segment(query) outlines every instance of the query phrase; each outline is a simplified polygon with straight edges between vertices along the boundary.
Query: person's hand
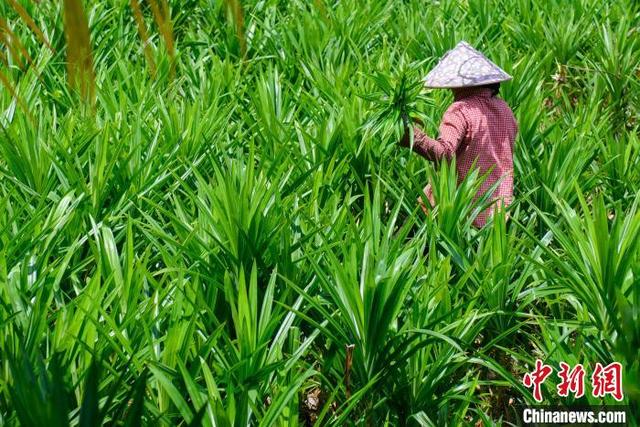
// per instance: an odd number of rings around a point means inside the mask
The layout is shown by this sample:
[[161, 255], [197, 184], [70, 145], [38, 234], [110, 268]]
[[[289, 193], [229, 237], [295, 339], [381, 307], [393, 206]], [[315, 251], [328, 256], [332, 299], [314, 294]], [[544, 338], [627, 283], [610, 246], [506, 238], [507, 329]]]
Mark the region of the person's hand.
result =
[[409, 121], [409, 116], [404, 112], [402, 118], [404, 126], [404, 132], [402, 137], [398, 144], [403, 147], [410, 147], [410, 126], [414, 125], [410, 122], [416, 123], [421, 126], [425, 125], [422, 120], [416, 117], [412, 117]]

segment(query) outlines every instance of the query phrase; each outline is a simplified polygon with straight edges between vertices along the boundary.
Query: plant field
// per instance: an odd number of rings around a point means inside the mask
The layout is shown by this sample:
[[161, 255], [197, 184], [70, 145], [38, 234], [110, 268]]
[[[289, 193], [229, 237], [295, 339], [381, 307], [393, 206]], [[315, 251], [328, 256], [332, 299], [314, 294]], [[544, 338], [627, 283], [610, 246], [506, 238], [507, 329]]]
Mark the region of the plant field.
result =
[[[640, 411], [640, 3], [632, 1], [457, 0], [428, 1], [332, 0], [1, 0], [0, 5], [0, 425], [47, 426], [147, 425], [262, 426], [352, 425], [369, 426], [518, 425], [522, 407], [536, 401], [522, 380], [539, 359], [555, 370], [541, 386], [545, 404], [626, 405], [629, 425], [638, 425]], [[481, 207], [472, 200], [481, 178], [473, 175], [457, 186], [453, 165], [435, 165], [397, 145], [404, 113], [421, 119], [428, 134], [436, 136], [440, 118], [453, 99], [449, 90], [421, 90], [421, 79], [459, 40], [469, 41], [514, 77], [499, 93], [513, 109], [520, 128], [515, 145], [515, 203], [481, 230], [470, 225]], [[591, 378], [597, 363], [621, 363], [624, 400], [593, 396]], [[585, 366], [585, 396], [558, 396], [560, 362]], [[430, 176], [439, 206], [427, 217], [416, 201]]]

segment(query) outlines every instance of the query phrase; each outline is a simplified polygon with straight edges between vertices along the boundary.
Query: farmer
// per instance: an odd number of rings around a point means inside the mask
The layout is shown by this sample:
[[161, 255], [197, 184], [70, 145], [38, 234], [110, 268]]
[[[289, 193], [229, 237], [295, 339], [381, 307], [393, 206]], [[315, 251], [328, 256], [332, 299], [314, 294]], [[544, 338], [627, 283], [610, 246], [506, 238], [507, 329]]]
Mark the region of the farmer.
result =
[[[472, 167], [478, 168], [481, 176], [488, 174], [474, 198], [480, 197], [498, 182], [490, 200], [494, 203], [476, 217], [473, 224], [477, 227], [483, 227], [496, 207], [507, 206], [512, 202], [513, 190], [513, 146], [517, 131], [517, 124], [513, 114], [506, 102], [496, 96], [499, 90], [500, 82], [510, 80], [509, 75], [463, 40], [453, 49], [446, 53], [436, 66], [424, 79], [427, 88], [449, 88], [453, 91], [454, 100], [443, 116], [437, 139], [432, 139], [415, 126], [413, 151], [432, 161], [448, 160], [455, 156], [459, 184], [470, 171]], [[409, 147], [410, 142], [408, 117], [404, 116], [405, 130], [400, 146]], [[435, 207], [436, 201], [433, 196], [431, 185], [426, 185], [424, 192], [431, 206]], [[419, 200], [426, 213], [427, 207]]]

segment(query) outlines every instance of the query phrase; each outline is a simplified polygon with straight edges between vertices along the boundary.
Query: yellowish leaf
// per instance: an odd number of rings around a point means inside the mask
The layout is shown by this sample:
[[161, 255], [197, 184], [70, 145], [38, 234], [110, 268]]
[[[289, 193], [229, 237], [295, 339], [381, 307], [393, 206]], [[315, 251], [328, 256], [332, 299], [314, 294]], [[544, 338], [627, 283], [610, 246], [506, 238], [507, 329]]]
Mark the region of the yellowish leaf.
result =
[[55, 52], [48, 40], [29, 14], [16, 0], [8, 0], [9, 4], [16, 12], [37, 37], [39, 41], [46, 45], [52, 52]]
[[95, 95], [95, 76], [93, 66], [92, 53], [88, 23], [81, 0], [64, 0], [64, 24], [67, 52], [67, 65], [69, 84], [72, 88], [79, 89], [82, 96], [93, 104]]
[[155, 63], [153, 57], [148, 34], [141, 9], [140, 4], [138, 0], [130, 0], [130, 3], [137, 26], [138, 33], [142, 41], [144, 54], [150, 69], [150, 72], [153, 78], [156, 74], [156, 70]]

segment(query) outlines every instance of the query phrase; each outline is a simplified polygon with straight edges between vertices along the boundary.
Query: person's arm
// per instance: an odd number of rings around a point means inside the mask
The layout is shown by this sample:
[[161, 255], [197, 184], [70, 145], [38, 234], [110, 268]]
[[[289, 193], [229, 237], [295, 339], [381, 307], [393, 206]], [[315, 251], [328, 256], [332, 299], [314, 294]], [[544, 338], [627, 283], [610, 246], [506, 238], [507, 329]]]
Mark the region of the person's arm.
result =
[[[414, 126], [414, 142], [413, 151], [430, 160], [437, 161], [443, 158], [451, 158], [456, 151], [461, 141], [463, 140], [467, 130], [467, 123], [458, 105], [454, 104], [444, 113], [439, 132], [439, 138], [433, 139], [428, 136], [417, 127]], [[399, 145], [409, 147], [409, 131], [407, 128]]]

